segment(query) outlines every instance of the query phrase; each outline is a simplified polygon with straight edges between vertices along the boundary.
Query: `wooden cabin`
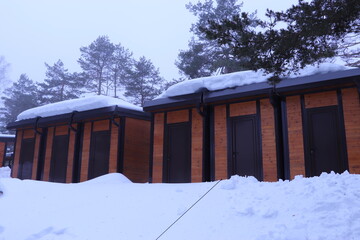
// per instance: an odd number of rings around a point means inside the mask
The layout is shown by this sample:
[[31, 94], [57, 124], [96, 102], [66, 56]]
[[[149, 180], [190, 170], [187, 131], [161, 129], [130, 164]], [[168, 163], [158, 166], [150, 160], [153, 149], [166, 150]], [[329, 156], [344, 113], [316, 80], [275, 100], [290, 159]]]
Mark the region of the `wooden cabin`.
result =
[[[32, 179], [55, 182], [68, 183], [82, 182], [105, 174], [118, 172], [122, 173], [134, 182], [147, 182], [149, 173], [150, 116], [140, 108], [127, 103], [123, 104], [122, 100], [101, 96], [85, 98], [61, 102], [27, 110], [30, 114], [23, 113], [28, 117], [9, 124], [7, 128], [16, 130], [16, 140], [14, 162], [11, 176], [23, 179]], [[51, 109], [57, 110], [51, 113]]]
[[12, 167], [13, 159], [14, 143], [15, 139], [15, 135], [5, 134], [0, 134], [0, 167], [7, 167], [7, 166], [11, 168]]
[[[265, 81], [223, 89], [209, 90], [202, 88], [189, 93], [180, 89], [182, 83], [175, 89], [182, 94], [158, 98], [145, 104], [144, 110], [152, 113], [152, 123], [153, 133], [152, 142], [151, 177], [152, 182], [197, 182], [229, 178], [232, 175], [253, 176], [262, 181], [275, 181], [279, 179], [292, 179], [296, 175], [315, 176], [325, 172], [335, 171], [340, 173], [347, 170], [351, 173], [360, 173], [360, 69], [351, 69], [285, 79], [275, 86], [270, 85]], [[224, 76], [216, 76], [212, 80], [219, 80]], [[208, 81], [205, 77], [199, 81]], [[193, 88], [185, 83], [185, 87]]]

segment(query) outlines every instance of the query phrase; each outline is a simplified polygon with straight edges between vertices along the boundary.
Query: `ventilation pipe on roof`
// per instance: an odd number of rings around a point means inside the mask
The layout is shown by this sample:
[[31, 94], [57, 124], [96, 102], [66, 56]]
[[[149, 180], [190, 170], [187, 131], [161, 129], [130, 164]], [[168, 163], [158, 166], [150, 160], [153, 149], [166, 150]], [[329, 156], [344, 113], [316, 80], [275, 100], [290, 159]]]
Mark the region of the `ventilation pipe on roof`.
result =
[[38, 131], [38, 123], [41, 118], [39, 115], [37, 118], [36, 116], [36, 118], [33, 130], [34, 130], [35, 134], [37, 134], [41, 135], [42, 133], [43, 132]]
[[73, 122], [73, 119], [75, 115], [78, 111], [73, 111], [71, 115], [70, 120], [68, 124], [69, 129], [75, 132], [77, 132], [77, 128], [75, 128], [72, 126]]

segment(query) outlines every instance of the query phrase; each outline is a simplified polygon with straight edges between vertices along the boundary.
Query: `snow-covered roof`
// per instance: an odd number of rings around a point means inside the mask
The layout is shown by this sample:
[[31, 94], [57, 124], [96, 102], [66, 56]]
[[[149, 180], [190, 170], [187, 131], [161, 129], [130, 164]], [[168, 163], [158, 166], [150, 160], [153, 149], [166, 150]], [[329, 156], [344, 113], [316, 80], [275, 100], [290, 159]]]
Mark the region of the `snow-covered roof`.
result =
[[123, 101], [123, 100], [107, 96], [93, 96], [89, 97], [86, 97], [58, 102], [30, 109], [27, 110], [21, 113], [17, 116], [17, 121], [39, 117], [46, 117], [59, 115], [73, 112], [74, 111], [84, 111], [113, 106], [119, 106], [117, 107], [138, 111], [143, 111], [143, 109], [130, 103]]
[[[266, 82], [269, 77], [273, 75], [267, 74], [262, 70], [256, 71], [244, 71], [227, 74], [220, 75], [200, 78], [184, 81], [176, 84], [172, 86], [167, 90], [157, 97], [157, 99], [161, 98], [165, 98], [190, 94], [194, 93], [201, 89], [206, 89], [210, 91], [214, 91], [257, 83]], [[322, 63], [318, 66], [314, 66], [310, 65], [300, 70], [299, 73], [290, 75], [289, 78], [301, 77], [318, 74], [324, 74], [326, 73], [344, 70], [351, 69], [351, 67], [347, 67], [343, 65], [331, 63]]]
[[15, 135], [7, 134], [0, 134], [0, 138], [15, 138]]

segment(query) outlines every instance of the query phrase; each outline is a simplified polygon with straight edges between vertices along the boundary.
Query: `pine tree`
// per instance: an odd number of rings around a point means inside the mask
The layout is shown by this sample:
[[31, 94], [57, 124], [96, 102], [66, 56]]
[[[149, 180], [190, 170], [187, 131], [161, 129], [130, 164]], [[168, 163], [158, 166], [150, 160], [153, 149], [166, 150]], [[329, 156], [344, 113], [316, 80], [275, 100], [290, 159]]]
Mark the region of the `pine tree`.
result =
[[118, 93], [119, 88], [120, 88], [125, 85], [126, 79], [134, 63], [134, 59], [132, 58], [132, 54], [129, 50], [125, 48], [119, 43], [120, 44], [115, 45], [115, 47], [111, 60], [111, 64], [109, 68], [110, 78], [111, 78], [111, 82], [114, 92], [114, 97], [118, 97], [117, 93]]
[[4, 103], [4, 107], [0, 109], [1, 113], [1, 122], [5, 125], [16, 120], [17, 116], [22, 112], [28, 109], [35, 107], [39, 105], [37, 94], [37, 90], [36, 86], [32, 80], [28, 78], [25, 74], [22, 74], [17, 82], [13, 83], [12, 87], [8, 88], [4, 91], [4, 95], [2, 99]]
[[145, 57], [141, 57], [134, 65], [133, 69], [129, 73], [129, 78], [127, 79], [126, 86], [125, 96], [130, 98], [132, 103], [138, 105], [143, 106], [145, 101], [151, 100], [156, 96], [160, 94], [162, 86], [163, 80], [159, 75], [159, 70], [155, 68], [151, 61], [146, 59]]
[[5, 58], [2, 56], [0, 56], [0, 92], [2, 92], [8, 85], [10, 81], [7, 76], [8, 69], [10, 65], [10, 64], [6, 62]]
[[39, 96], [41, 96], [40, 100], [41, 104], [45, 104], [57, 102], [65, 100], [77, 98], [81, 93], [81, 87], [83, 87], [83, 81], [75, 75], [68, 72], [68, 69], [65, 68], [63, 62], [59, 59], [53, 66], [49, 66], [46, 62], [45, 64], [47, 69], [46, 74], [46, 78], [43, 83], [38, 84], [39, 86]]
[[[338, 53], [338, 46], [348, 34], [360, 33], [360, 1], [356, 0], [314, 0], [307, 2], [300, 0], [298, 4], [293, 6], [284, 12], [276, 12], [268, 10], [267, 14], [268, 20], [262, 21], [255, 19], [252, 15], [243, 12], [239, 12], [219, 21], [210, 20], [208, 26], [199, 26], [198, 30], [206, 35], [208, 39], [217, 41], [220, 46], [230, 46], [232, 54], [238, 59], [248, 59], [248, 63], [247, 67], [254, 70], [263, 69], [269, 73], [274, 73], [273, 77], [268, 80], [273, 83], [279, 82], [279, 77], [289, 74], [290, 72], [297, 71], [307, 65], [317, 63], [334, 56]], [[286, 24], [286, 28], [279, 28], [279, 23]]]
[[187, 50], [180, 51], [177, 61], [175, 63], [179, 69], [181, 74], [190, 79], [200, 77], [209, 76], [217, 72], [224, 73], [228, 73], [245, 69], [243, 63], [247, 59], [238, 59], [233, 56], [229, 46], [217, 44], [217, 41], [206, 37], [206, 34], [199, 30], [201, 28], [209, 27], [209, 21], [218, 21], [222, 19], [226, 19], [239, 11], [242, 5], [243, 4], [238, 4], [238, 0], [216, 0], [216, 4], [211, 0], [207, 0], [204, 2], [199, 2], [195, 4], [190, 3], [186, 6], [188, 10], [198, 17], [197, 23], [193, 24], [190, 30], [195, 35], [189, 43], [189, 49]]
[[110, 80], [109, 75], [109, 71], [115, 48], [116, 47], [112, 44], [107, 36], [99, 36], [96, 40], [86, 47], [80, 47], [81, 57], [77, 60], [88, 80], [86, 86], [89, 90], [97, 93], [98, 95], [105, 94], [109, 89]]

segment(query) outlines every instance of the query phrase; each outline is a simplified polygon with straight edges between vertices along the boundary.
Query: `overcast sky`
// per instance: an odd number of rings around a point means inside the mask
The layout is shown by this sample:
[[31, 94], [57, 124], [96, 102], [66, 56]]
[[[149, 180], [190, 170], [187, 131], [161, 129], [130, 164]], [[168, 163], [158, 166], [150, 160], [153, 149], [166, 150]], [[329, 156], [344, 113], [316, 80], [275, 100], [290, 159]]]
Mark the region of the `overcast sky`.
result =
[[[143, 56], [152, 60], [155, 66], [159, 68], [162, 76], [169, 80], [179, 77], [178, 70], [174, 64], [180, 49], [187, 49], [187, 44], [192, 35], [189, 32], [190, 27], [196, 20], [184, 6], [191, 0], [57, 0], [0, 0], [0, 56], [4, 56], [7, 62], [11, 64], [9, 75], [12, 81], [17, 80], [22, 73], [26, 73], [33, 80], [40, 81], [44, 79], [46, 69], [44, 63], [52, 65], [60, 58], [70, 71], [80, 71], [77, 61], [80, 56], [79, 48], [88, 45], [101, 35], [107, 35], [113, 43], [120, 43], [134, 53], [135, 58]], [[243, 10], [252, 12], [258, 10], [258, 16], [262, 16], [267, 8], [275, 10], [285, 10], [298, 0], [244, 0]]]

